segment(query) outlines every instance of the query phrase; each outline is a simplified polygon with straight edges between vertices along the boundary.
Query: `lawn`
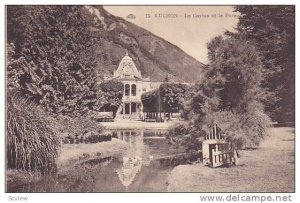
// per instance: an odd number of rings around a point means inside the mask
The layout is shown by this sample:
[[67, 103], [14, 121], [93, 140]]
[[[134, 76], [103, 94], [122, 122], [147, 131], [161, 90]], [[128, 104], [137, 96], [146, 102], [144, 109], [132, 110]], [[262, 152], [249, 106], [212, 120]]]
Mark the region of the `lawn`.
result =
[[173, 192], [256, 192], [294, 192], [295, 178], [295, 152], [294, 145], [295, 139], [294, 128], [281, 127], [283, 128], [270, 128], [270, 136], [265, 139], [257, 149], [252, 149], [241, 151], [241, 157], [239, 161], [239, 165], [227, 168], [217, 168], [213, 169], [200, 165], [181, 165], [174, 168], [169, 177], [168, 182], [168, 191]]

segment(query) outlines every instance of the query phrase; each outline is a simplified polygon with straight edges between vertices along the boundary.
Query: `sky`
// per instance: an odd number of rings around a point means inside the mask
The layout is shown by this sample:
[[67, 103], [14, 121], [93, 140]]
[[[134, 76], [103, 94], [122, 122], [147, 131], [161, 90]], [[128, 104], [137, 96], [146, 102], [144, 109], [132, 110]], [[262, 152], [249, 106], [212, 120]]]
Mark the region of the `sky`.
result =
[[[207, 63], [207, 50], [206, 46], [209, 41], [216, 36], [223, 34], [225, 30], [233, 31], [238, 21], [238, 17], [239, 13], [233, 12], [233, 7], [229, 6], [103, 6], [107, 11], [112, 14], [123, 18], [137, 25], [142, 27], [176, 45], [187, 53], [203, 63]], [[133, 14], [136, 18], [132, 19], [126, 18], [129, 14]]]

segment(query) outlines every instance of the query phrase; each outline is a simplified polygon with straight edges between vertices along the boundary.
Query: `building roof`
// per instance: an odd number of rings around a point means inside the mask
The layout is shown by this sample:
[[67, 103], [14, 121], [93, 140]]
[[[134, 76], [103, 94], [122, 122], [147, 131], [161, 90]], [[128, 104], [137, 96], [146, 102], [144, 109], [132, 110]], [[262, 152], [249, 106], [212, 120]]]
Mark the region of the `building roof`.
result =
[[142, 79], [141, 73], [136, 67], [134, 63], [132, 58], [130, 57], [129, 56], [127, 52], [126, 54], [122, 59], [119, 65], [117, 70], [114, 73], [114, 78], [118, 77], [122, 78], [126, 76], [133, 78], [137, 78]]

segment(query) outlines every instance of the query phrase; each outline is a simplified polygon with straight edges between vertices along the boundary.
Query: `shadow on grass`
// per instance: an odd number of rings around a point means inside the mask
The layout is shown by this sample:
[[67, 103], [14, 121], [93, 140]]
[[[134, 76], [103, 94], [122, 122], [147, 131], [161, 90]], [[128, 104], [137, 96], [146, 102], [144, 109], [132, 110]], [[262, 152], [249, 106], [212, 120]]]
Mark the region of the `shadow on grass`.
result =
[[287, 122], [283, 123], [279, 123], [273, 124], [273, 127], [276, 127], [274, 128], [279, 127], [295, 127], [295, 123], [293, 122]]
[[296, 141], [293, 139], [282, 139], [282, 141]]
[[235, 167], [241, 168], [239, 167], [243, 167], [247, 166], [244, 164], [234, 165], [230, 165], [226, 164], [228, 165], [223, 165], [216, 168], [237, 168]]
[[258, 147], [246, 147], [242, 150], [245, 151], [251, 151], [258, 150], [260, 148]]

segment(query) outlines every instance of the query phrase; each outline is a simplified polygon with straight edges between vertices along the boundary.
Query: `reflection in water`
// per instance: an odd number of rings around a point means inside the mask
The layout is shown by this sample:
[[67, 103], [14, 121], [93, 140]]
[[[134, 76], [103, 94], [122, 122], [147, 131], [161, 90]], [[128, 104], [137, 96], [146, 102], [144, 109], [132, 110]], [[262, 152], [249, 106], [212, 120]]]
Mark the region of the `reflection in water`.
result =
[[124, 157], [123, 160], [123, 167], [122, 165], [121, 169], [117, 169], [116, 171], [121, 182], [127, 189], [129, 185], [131, 185], [134, 179], [137, 174], [141, 169], [142, 165], [140, 157], [133, 157], [127, 158], [129, 157]]
[[129, 148], [126, 152], [123, 158], [123, 164], [121, 168], [116, 170], [116, 171], [121, 182], [126, 188], [127, 189], [129, 185], [131, 185], [135, 178], [137, 174], [141, 171], [142, 165], [147, 166], [149, 166], [152, 159], [153, 159], [153, 155], [150, 154], [149, 149], [144, 143], [144, 130], [140, 130], [139, 132], [137, 131], [119, 131], [115, 132], [117, 135], [118, 139], [120, 139], [129, 143], [130, 147]]
[[8, 185], [8, 192], [160, 192], [167, 191], [167, 186], [166, 184], [168, 176], [175, 164], [183, 163], [180, 161], [174, 161], [174, 159], [163, 158], [183, 151], [167, 143], [165, 139], [162, 139], [164, 131], [138, 130], [121, 130], [113, 132], [113, 136], [128, 143], [130, 146], [127, 151], [120, 155], [92, 160], [79, 164], [67, 170], [62, 170], [55, 174], [44, 177], [37, 182], [20, 185]]

